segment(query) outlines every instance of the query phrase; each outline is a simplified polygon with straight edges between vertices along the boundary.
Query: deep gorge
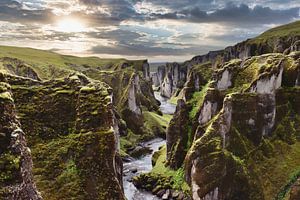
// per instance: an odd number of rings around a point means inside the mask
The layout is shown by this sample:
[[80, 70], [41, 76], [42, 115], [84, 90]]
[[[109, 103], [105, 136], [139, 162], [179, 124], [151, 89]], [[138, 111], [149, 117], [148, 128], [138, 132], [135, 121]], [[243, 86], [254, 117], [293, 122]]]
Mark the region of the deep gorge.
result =
[[[12, 54], [12, 47], [0, 47], [3, 55], [0, 59], [0, 199], [27, 200], [89, 199], [110, 200], [150, 200], [154, 199], [195, 200], [296, 200], [300, 198], [300, 86], [300, 23], [298, 21], [268, 31], [257, 37], [218, 51], [213, 51], [182, 63], [168, 63], [154, 68], [147, 60], [133, 60], [119, 59], [103, 60], [95, 58], [74, 58], [73, 64], [69, 57], [54, 53], [31, 49], [24, 49], [28, 54]], [[48, 54], [41, 61], [29, 56], [42, 54]]]

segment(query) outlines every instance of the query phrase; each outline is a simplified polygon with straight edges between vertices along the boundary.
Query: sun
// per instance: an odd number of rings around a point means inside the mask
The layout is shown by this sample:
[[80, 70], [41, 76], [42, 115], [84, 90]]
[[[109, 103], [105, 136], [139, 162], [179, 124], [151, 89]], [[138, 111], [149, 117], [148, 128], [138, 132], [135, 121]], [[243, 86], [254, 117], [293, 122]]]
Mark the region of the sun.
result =
[[66, 18], [67, 19], [63, 19], [57, 23], [56, 28], [57, 31], [62, 32], [70, 32], [68, 33], [75, 32], [84, 32], [86, 28], [84, 24], [80, 20], [76, 19]]

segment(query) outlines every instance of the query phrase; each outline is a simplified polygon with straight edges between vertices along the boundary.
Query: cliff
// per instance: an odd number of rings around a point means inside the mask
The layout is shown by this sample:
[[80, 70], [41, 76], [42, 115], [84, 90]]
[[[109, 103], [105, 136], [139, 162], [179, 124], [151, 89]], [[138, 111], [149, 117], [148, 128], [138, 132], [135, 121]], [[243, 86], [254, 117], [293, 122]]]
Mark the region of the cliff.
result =
[[[239, 59], [244, 60], [249, 57], [256, 56], [269, 53], [279, 53], [288, 54], [291, 52], [300, 50], [300, 32], [299, 30], [300, 22], [296, 20], [296, 22], [271, 29], [262, 34], [255, 38], [244, 41], [233, 46], [226, 47], [225, 49], [216, 51], [212, 51], [204, 55], [195, 56], [192, 59], [180, 64], [176, 63], [167, 63], [163, 70], [159, 68], [155, 75], [156, 76], [155, 83], [156, 86], [160, 85], [161, 96], [162, 95], [169, 98], [173, 96], [178, 96], [179, 92], [176, 93], [177, 89], [181, 90], [184, 84], [188, 79], [189, 72], [194, 66], [207, 64], [211, 65], [207, 68], [214, 68], [212, 69], [220, 68], [227, 62], [233, 59]], [[157, 77], [164, 77], [162, 80]], [[165, 71], [165, 73], [161, 72]]]
[[16, 114], [16, 110], [12, 96], [11, 90], [11, 86], [7, 83], [5, 77], [0, 73], [0, 109], [1, 113], [0, 122], [0, 169], [0, 199], [8, 199], [21, 200], [25, 199], [40, 200], [42, 199], [40, 194], [37, 189], [33, 179], [32, 170], [32, 160], [31, 151], [28, 147], [24, 132], [21, 128], [21, 126]]
[[[155, 99], [150, 78], [150, 74], [149, 65], [147, 60], [104, 59], [93, 57], [83, 58], [71, 56], [67, 56], [45, 51], [27, 48], [5, 47], [1, 45], [0, 62], [0, 70], [6, 73], [18, 76], [30, 78], [38, 81], [42, 80], [46, 81], [58, 78], [63, 78], [67, 77], [71, 74], [78, 72], [83, 74], [93, 79], [107, 83], [112, 88], [113, 98], [113, 102], [118, 120], [120, 135], [125, 139], [122, 139], [122, 156], [127, 156], [131, 149], [141, 142], [159, 136], [164, 137], [165, 128], [158, 123], [152, 124], [150, 128], [148, 125], [153, 121], [153, 117], [149, 117], [148, 112], [154, 115], [157, 114], [161, 115], [159, 108], [159, 102]], [[123, 143], [128, 144], [128, 140], [131, 144], [125, 149]]]
[[[191, 185], [193, 199], [234, 199], [238, 198], [249, 199], [273, 199], [281, 195], [278, 191], [282, 191], [292, 175], [298, 172], [299, 161], [296, 156], [299, 150], [299, 102], [298, 80], [300, 65], [300, 55], [298, 51], [288, 55], [280, 54], [268, 54], [252, 57], [245, 60], [233, 60], [224, 64], [222, 68], [215, 71], [212, 78], [206, 86], [202, 85], [202, 91], [198, 92], [195, 90], [190, 94], [185, 103], [192, 108], [187, 110], [183, 108], [175, 114], [173, 120], [180, 118], [174, 125], [170, 124], [167, 138], [174, 138], [167, 141], [167, 156], [174, 159], [167, 163], [171, 168], [178, 169], [184, 164], [186, 181]], [[190, 131], [182, 131], [178, 134], [171, 130], [175, 127]], [[185, 119], [188, 114], [190, 120], [182, 125], [180, 122]], [[182, 149], [189, 149], [186, 157], [183, 161], [182, 156], [187, 151]], [[189, 89], [183, 89], [188, 94]], [[189, 142], [182, 138], [189, 138]], [[177, 155], [181, 155], [179, 159]]]
[[[167, 131], [166, 161], [159, 161], [166, 169], [179, 173], [184, 168], [184, 178], [191, 188], [192, 199], [221, 199], [292, 199], [298, 196], [299, 160], [297, 156], [299, 149], [299, 81], [300, 67], [299, 40], [300, 34], [298, 21], [266, 32], [258, 37], [238, 44], [221, 51], [215, 51], [203, 56], [198, 56], [182, 64], [188, 69], [185, 83], [180, 92], [175, 93], [179, 98], [176, 112]], [[181, 191], [187, 188], [181, 187]]]
[[26, 135], [32, 154], [33, 167], [32, 171], [36, 185], [44, 199], [64, 199], [68, 198], [81, 199], [125, 199], [122, 189], [122, 162], [119, 155], [119, 127], [114, 113], [112, 101], [112, 89], [107, 85], [101, 82], [92, 80], [80, 74], [74, 74], [66, 78], [42, 82], [33, 80], [9, 75], [5, 75], [7, 82], [12, 88], [12, 97], [23, 129]]

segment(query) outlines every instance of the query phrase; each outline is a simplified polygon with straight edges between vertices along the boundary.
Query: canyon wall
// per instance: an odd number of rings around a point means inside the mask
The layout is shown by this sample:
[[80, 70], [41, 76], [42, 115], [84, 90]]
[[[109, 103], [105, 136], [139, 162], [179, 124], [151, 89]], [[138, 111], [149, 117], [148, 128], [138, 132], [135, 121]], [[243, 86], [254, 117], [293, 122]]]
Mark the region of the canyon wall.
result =
[[[6, 83], [10, 84], [12, 88], [12, 96], [16, 111], [21, 123], [22, 128], [26, 134], [27, 141], [32, 153], [32, 160], [34, 164], [32, 169], [33, 179], [39, 191], [44, 199], [63, 199], [67, 198], [84, 199], [125, 199], [122, 187], [122, 163], [119, 153], [119, 129], [116, 115], [112, 103], [113, 99], [112, 89], [107, 85], [101, 82], [92, 80], [81, 74], [73, 74], [68, 77], [61, 79], [42, 82], [24, 78], [6, 75]], [[20, 134], [23, 132], [15, 132]]]

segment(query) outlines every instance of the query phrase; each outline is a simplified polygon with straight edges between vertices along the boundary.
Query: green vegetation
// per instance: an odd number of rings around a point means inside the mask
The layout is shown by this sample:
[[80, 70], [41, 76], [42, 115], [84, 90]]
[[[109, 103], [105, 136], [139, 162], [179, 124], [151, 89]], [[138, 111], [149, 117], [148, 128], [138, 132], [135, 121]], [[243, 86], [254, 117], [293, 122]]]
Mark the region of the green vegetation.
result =
[[201, 79], [203, 79], [203, 82], [207, 82], [212, 79], [211, 78], [213, 73], [212, 63], [210, 62], [205, 62], [207, 63], [197, 64], [199, 65], [194, 65], [191, 69], [193, 72], [200, 75]]
[[173, 115], [169, 115], [165, 114], [163, 116], [159, 115], [156, 113], [147, 111], [143, 111], [144, 122], [145, 130], [143, 135], [139, 135], [135, 134], [129, 129], [128, 130], [128, 134], [125, 136], [121, 136], [121, 141], [120, 139], [121, 147], [121, 154], [122, 156], [126, 156], [128, 154], [128, 150], [132, 150], [132, 148], [136, 147], [139, 143], [143, 142], [152, 138], [158, 137], [165, 137], [165, 133], [169, 123]]
[[297, 21], [295, 22], [277, 27], [271, 29], [265, 32], [257, 37], [250, 40], [249, 42], [252, 43], [256, 43], [267, 40], [268, 39], [273, 38], [286, 37], [290, 37], [300, 35], [300, 21]]
[[190, 189], [188, 185], [185, 181], [184, 176], [184, 172], [183, 168], [181, 168], [177, 170], [173, 170], [166, 166], [165, 167], [166, 157], [166, 146], [164, 146], [156, 153], [158, 154], [156, 162], [150, 174], [147, 175], [151, 176], [155, 176], [164, 177], [164, 178], [169, 180], [172, 182], [171, 187], [176, 190], [180, 190], [185, 192], [188, 194]]
[[151, 128], [155, 127], [159, 127], [160, 126], [165, 129], [168, 125], [171, 119], [172, 119], [172, 115], [165, 114], [162, 116], [155, 113], [154, 112], [144, 111], [143, 113], [146, 124]]
[[190, 119], [194, 119], [197, 113], [202, 105], [206, 94], [209, 88], [210, 83], [208, 83], [201, 89], [202, 90], [198, 92], [194, 92], [193, 95], [192, 99], [188, 102], [191, 106], [192, 104], [192, 109], [189, 114]]
[[20, 165], [20, 156], [17, 156], [13, 154], [10, 152], [5, 152], [7, 153], [2, 153], [0, 156], [0, 187], [2, 187], [8, 183], [12, 182], [16, 182], [18, 178]]
[[[80, 57], [65, 55], [58, 54], [50, 51], [19, 47], [5, 46], [0, 46], [0, 71], [7, 72], [11, 73], [11, 67], [16, 68], [17, 67], [21, 68], [22, 67], [24, 71], [23, 74], [26, 75], [29, 70], [37, 74], [39, 78], [43, 79], [47, 79], [58, 78], [64, 77], [71, 73], [75, 71], [84, 72], [96, 72], [98, 73], [108, 71], [113, 71], [121, 68], [119, 67], [122, 63], [127, 62], [137, 70], [141, 70], [140, 67], [144, 61], [143, 60], [137, 61], [130, 61], [123, 59], [104, 59], [96, 57]], [[7, 65], [12, 66], [7, 68]], [[20, 70], [16, 70], [20, 73]]]
[[[182, 93], [181, 92], [177, 95], [178, 96], [174, 95], [167, 101], [172, 104], [177, 105], [177, 101], [180, 99], [182, 99]], [[177, 93], [176, 91], [175, 94]]]

